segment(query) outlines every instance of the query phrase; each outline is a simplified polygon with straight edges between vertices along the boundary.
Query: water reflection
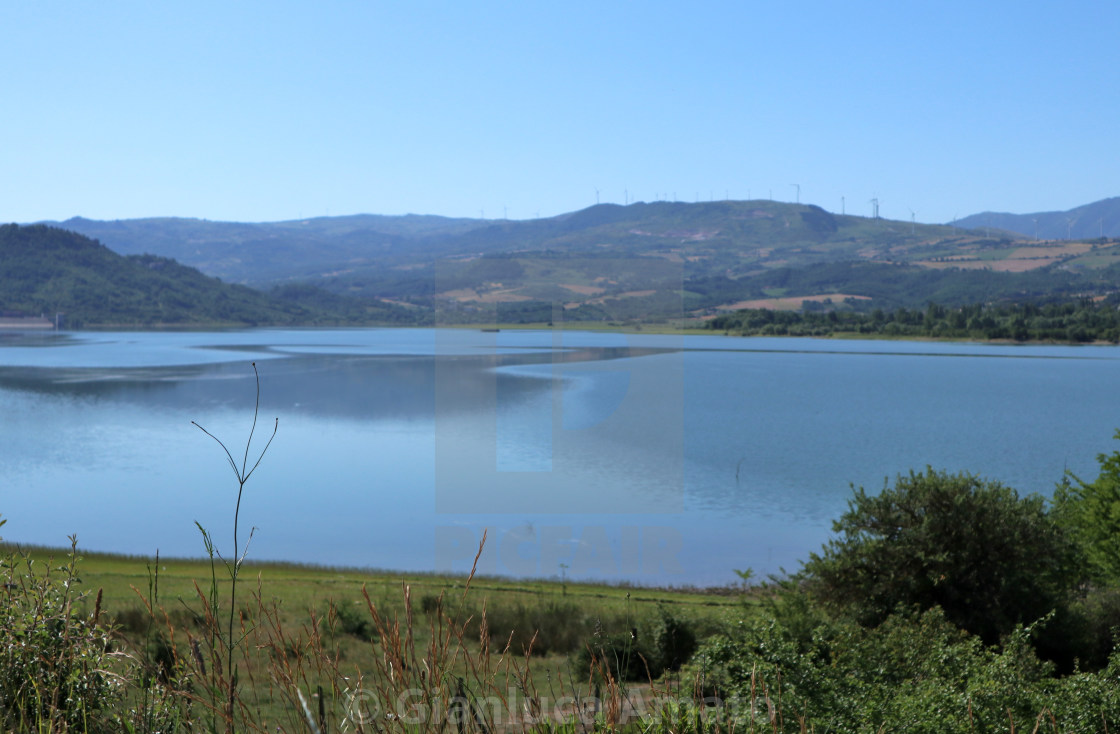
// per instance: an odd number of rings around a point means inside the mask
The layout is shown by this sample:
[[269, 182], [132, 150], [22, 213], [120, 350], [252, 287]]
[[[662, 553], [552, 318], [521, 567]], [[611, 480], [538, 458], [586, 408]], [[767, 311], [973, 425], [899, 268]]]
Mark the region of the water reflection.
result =
[[[609, 334], [403, 330], [262, 331], [213, 334], [96, 334], [0, 337], [0, 473], [8, 538], [59, 545], [73, 531], [91, 548], [141, 553], [198, 554], [194, 519], [219, 528], [227, 524], [229, 469], [191, 419], [235, 444], [247, 432], [255, 385], [249, 360], [260, 360], [263, 419], [280, 418], [280, 432], [247, 497], [246, 518], [262, 529], [254, 543], [254, 557], [429, 570], [441, 562], [454, 566], [490, 527], [496, 572], [554, 575], [557, 563], [584, 563], [584, 574], [671, 584], [733, 582], [732, 568], [790, 569], [826, 538], [831, 520], [844, 510], [851, 482], [875, 490], [895, 474], [926, 466], [978, 472], [1026, 492], [1048, 492], [1066, 467], [1088, 476], [1120, 420], [1120, 349], [1033, 348], [662, 337]], [[647, 577], [635, 546], [662, 569]]]
[[[441, 382], [441, 409], [454, 413], [477, 411], [496, 380], [495, 371], [502, 368], [617, 360], [667, 351], [651, 349], [608, 348], [596, 349], [583, 348], [555, 352], [535, 351], [505, 354], [434, 356], [357, 356], [342, 354], [295, 354], [271, 361], [260, 369], [263, 389], [271, 409], [298, 411], [320, 416], [353, 419], [433, 419], [437, 373]], [[89, 367], [0, 367], [0, 388], [53, 396], [113, 401], [178, 409], [242, 405], [247, 394], [251, 394], [254, 377], [246, 359], [227, 363], [123, 368]], [[503, 402], [520, 403], [549, 388], [537, 374], [502, 371]]]

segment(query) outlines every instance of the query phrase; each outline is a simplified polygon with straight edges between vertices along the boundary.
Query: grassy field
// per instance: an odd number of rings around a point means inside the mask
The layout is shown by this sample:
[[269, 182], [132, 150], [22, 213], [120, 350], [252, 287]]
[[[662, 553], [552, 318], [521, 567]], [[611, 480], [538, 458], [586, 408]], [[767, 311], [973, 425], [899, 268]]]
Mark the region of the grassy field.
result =
[[[620, 684], [620, 671], [606, 674], [597, 656], [622, 654], [655, 668], [632, 685], [648, 686], [659, 676], [654, 651], [674, 624], [699, 640], [741, 617], [746, 598], [735, 589], [688, 591], [521, 579], [407, 574], [278, 563], [245, 563], [240, 569], [236, 610], [228, 635], [233, 665], [222, 642], [231, 603], [229, 575], [220, 561], [213, 567], [208, 559], [162, 559], [79, 553], [74, 580], [64, 585], [80, 618], [96, 618], [110, 629], [118, 651], [188, 691], [196, 717], [237, 721], [248, 730], [301, 727], [303, 694], [325, 721], [345, 722], [355, 701], [393, 701], [434, 687], [453, 698], [455, 693], [503, 701], [503, 705], [522, 711], [531, 702], [605, 696], [598, 686]], [[8, 567], [9, 578], [50, 573], [56, 578], [68, 561], [69, 549], [8, 547], [4, 555], [19, 559]], [[227, 718], [224, 709], [234, 679], [239, 712]], [[130, 695], [138, 702], [150, 695], [141, 687]]]
[[[714, 619], [724, 612], [740, 608], [739, 597], [732, 588], [694, 591], [547, 580], [475, 576], [471, 581], [469, 598], [477, 605], [488, 603], [492, 611], [519, 605], [536, 606], [563, 600], [579, 605], [589, 614], [612, 618], [630, 613], [636, 620], [656, 612], [657, 606], [664, 606], [698, 618]], [[269, 597], [294, 610], [321, 610], [329, 599], [360, 599], [363, 587], [390, 609], [402, 606], [401, 591], [408, 585], [415, 600], [427, 595], [460, 595], [466, 586], [466, 577], [434, 574], [406, 574], [375, 570], [325, 567], [287, 563], [253, 562], [247, 560], [242, 568], [242, 580], [248, 578], [250, 587], [258, 584]], [[103, 607], [109, 611], [139, 606], [138, 591], [146, 591], [150, 572], [156, 571], [155, 559], [99, 553], [81, 553], [81, 589], [96, 593], [97, 589], [103, 589]], [[195, 598], [194, 585], [208, 585], [212, 567], [207, 559], [160, 559], [158, 565], [159, 594], [163, 601]], [[42, 561], [64, 558], [67, 548], [23, 548], [32, 558]]]

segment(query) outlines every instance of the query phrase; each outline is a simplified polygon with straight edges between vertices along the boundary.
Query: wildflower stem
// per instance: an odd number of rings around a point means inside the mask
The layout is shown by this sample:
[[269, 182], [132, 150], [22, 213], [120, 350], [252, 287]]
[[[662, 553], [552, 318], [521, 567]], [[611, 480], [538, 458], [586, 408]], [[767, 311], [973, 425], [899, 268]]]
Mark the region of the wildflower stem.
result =
[[238, 481], [238, 490], [233, 523], [233, 562], [225, 561], [231, 580], [230, 606], [225, 644], [228, 692], [227, 704], [227, 730], [232, 732], [236, 703], [236, 683], [234, 659], [236, 644], [234, 636], [234, 625], [237, 614], [237, 586], [240, 567], [248, 551], [248, 543], [242, 552], [239, 543], [239, 525], [240, 507], [245, 485], [262, 461], [278, 431], [278, 417], [274, 424], [274, 429], [252, 468], [248, 468], [248, 458], [259, 416], [260, 396], [260, 377], [254, 361], [252, 365], [254, 373], [256, 389], [252, 424], [246, 444], [240, 468], [225, 443], [194, 421], [191, 422], [204, 433], [216, 441], [222, 449]]

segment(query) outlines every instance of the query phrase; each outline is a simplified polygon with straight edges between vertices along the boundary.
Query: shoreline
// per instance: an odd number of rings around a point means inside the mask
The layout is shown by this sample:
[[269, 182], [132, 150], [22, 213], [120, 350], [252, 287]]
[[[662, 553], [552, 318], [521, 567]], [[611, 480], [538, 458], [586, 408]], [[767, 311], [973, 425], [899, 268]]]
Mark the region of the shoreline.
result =
[[117, 324], [94, 325], [81, 329], [64, 329], [25, 327], [6, 327], [0, 320], [0, 333], [25, 334], [72, 334], [118, 332], [125, 333], [164, 333], [191, 332], [195, 333], [270, 330], [326, 331], [331, 330], [387, 330], [408, 329], [427, 330], [446, 329], [500, 333], [504, 331], [579, 331], [641, 335], [690, 336], [711, 336], [741, 339], [761, 338], [774, 339], [806, 339], [852, 341], [953, 343], [1010, 346], [1024, 346], [1039, 345], [1079, 347], [1084, 346], [1119, 346], [1115, 343], [1104, 340], [1085, 342], [1049, 340], [978, 339], [974, 338], [876, 334], [863, 334], [843, 332], [826, 335], [754, 334], [736, 334], [721, 330], [690, 326], [677, 326], [662, 323], [648, 324], [620, 325], [604, 322], [567, 322], [557, 326], [546, 323], [482, 323], [418, 325], [384, 324], [293, 325], [175, 324], [148, 326]]
[[[369, 581], [434, 584], [442, 582], [453, 587], [465, 582], [469, 574], [443, 571], [410, 571], [373, 567], [339, 566], [307, 562], [246, 558], [242, 565], [244, 569], [258, 573], [272, 571], [291, 577], [312, 579], [330, 577], [336, 580]], [[734, 584], [703, 587], [696, 586], [648, 585], [625, 581], [607, 581], [551, 577], [519, 577], [478, 573], [470, 577], [472, 586], [481, 584], [509, 590], [527, 586], [609, 591], [624, 593], [651, 593], [731, 599], [743, 593], [744, 589]], [[124, 573], [120, 571], [107, 570], [103, 567], [135, 566], [141, 570], [152, 567], [157, 557], [108, 551], [84, 550], [78, 545], [75, 555], [84, 563], [92, 563], [102, 567], [100, 573]], [[35, 560], [68, 557], [71, 551], [70, 547], [20, 543], [4, 538], [0, 540], [0, 553], [24, 553]], [[201, 555], [197, 557], [159, 556], [160, 573], [165, 573], [169, 567], [178, 572], [191, 571], [209, 575], [210, 559]]]

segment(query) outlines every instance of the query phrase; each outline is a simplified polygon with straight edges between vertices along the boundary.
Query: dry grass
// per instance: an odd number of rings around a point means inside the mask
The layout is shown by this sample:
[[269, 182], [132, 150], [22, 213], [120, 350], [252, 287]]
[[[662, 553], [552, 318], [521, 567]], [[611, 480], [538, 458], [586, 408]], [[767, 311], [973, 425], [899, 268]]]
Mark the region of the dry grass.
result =
[[[453, 593], [417, 595], [413, 584], [401, 583], [394, 604], [385, 590], [362, 585], [359, 602], [333, 600], [321, 611], [311, 610], [298, 622], [259, 580], [250, 600], [237, 613], [239, 635], [232, 667], [236, 679], [229, 679], [230, 661], [221, 659], [222, 647], [208, 639], [224, 626], [220, 618], [209, 613], [213, 600], [195, 584], [191, 615], [177, 614], [161, 605], [154, 593], [136, 592], [161, 635], [170, 642], [174, 661], [164, 678], [176, 682], [174, 695], [188, 702], [197, 719], [217, 730], [250, 731], [454, 732], [458, 734], [492, 734], [499, 731], [616, 730], [649, 717], [652, 708], [681, 695], [679, 684], [628, 686], [611, 675], [611, 667], [596, 658], [584, 669], [564, 656], [540, 659], [533, 654], [539, 635], [530, 633], [527, 645], [519, 646], [516, 631], [494, 635], [486, 602], [478, 609], [471, 601], [476, 580], [472, 572]], [[355, 620], [360, 620], [364, 640], [354, 640]], [[236, 706], [229, 708], [226, 693], [236, 689]], [[155, 576], [148, 590], [166, 585]]]

